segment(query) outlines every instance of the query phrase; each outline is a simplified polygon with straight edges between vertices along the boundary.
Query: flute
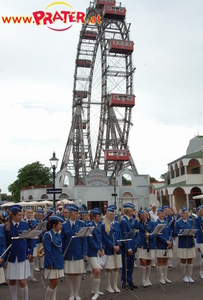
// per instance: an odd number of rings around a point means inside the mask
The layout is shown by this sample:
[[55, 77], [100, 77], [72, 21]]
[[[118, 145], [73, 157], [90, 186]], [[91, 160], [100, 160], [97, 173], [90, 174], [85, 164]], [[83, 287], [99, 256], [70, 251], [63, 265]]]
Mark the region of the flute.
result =
[[150, 252], [149, 247], [149, 234], [147, 230], [147, 222], [144, 224], [145, 228], [145, 234], [147, 246], [147, 252]]
[[[167, 243], [167, 248], [164, 253], [164, 256], [167, 256], [167, 253], [169, 246]], [[173, 231], [173, 230], [172, 228], [171, 233], [169, 237], [169, 243], [171, 238], [172, 237]]]
[[3, 253], [0, 257], [1, 259], [3, 257], [5, 253], [9, 250], [12, 245], [11, 243], [9, 246]]

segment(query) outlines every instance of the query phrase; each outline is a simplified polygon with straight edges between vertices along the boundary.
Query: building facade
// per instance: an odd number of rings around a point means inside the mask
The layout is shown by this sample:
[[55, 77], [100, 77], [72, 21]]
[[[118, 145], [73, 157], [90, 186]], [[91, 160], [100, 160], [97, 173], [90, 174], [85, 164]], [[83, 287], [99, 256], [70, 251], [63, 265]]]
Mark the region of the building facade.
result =
[[203, 203], [201, 199], [194, 200], [193, 197], [195, 196], [202, 195], [203, 191], [203, 136], [197, 136], [189, 141], [189, 145], [186, 151], [186, 155], [176, 159], [168, 164], [168, 170], [165, 176], [165, 182], [160, 184], [152, 184], [151, 186], [153, 195], [156, 195], [157, 200], [159, 200], [160, 205], [167, 205], [174, 209], [178, 209], [182, 206], [186, 206], [190, 210], [197, 207]]
[[[56, 173], [55, 188], [62, 188], [62, 194], [56, 194], [56, 200], [65, 199], [73, 200], [78, 206], [85, 205], [89, 209], [96, 207], [99, 207], [103, 212], [105, 214], [107, 207], [111, 204], [116, 204], [118, 210], [122, 210], [124, 203], [129, 202], [134, 204], [137, 210], [147, 208], [149, 207], [149, 198], [150, 184], [149, 175], [134, 175], [131, 169], [124, 169], [112, 180], [106, 176], [105, 172], [98, 169], [92, 170], [84, 180], [83, 184], [75, 184], [75, 179], [70, 172], [64, 169]], [[21, 201], [28, 201], [53, 200], [53, 195], [46, 193], [48, 186], [40, 186], [38, 187], [24, 187], [21, 191]]]

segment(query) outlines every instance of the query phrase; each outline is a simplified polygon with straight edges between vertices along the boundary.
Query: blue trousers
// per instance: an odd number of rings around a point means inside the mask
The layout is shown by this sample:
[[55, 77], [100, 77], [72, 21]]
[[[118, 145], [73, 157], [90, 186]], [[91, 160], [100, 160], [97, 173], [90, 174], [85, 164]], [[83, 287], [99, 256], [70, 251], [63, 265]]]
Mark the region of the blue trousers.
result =
[[[122, 251], [122, 264], [121, 281], [123, 287], [127, 282], [127, 286], [128, 285], [133, 281], [132, 278], [133, 271], [134, 267], [135, 253], [135, 251], [133, 251], [133, 255], [131, 256], [129, 256], [127, 251]], [[126, 274], [127, 276], [127, 281], [126, 278]]]

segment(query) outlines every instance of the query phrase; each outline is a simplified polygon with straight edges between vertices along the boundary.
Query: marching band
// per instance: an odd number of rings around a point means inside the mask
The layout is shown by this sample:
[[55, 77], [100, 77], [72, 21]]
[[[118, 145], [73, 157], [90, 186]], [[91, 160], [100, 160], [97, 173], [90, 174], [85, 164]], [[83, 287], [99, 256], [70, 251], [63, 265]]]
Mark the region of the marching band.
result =
[[[195, 283], [192, 277], [193, 265], [193, 258], [200, 254], [200, 278], [203, 278], [203, 205], [197, 209], [197, 214], [190, 215], [186, 207], [181, 207], [179, 218], [171, 217], [170, 209], [166, 206], [153, 210], [151, 214], [141, 208], [137, 214], [135, 210], [135, 206], [131, 203], [124, 203], [123, 208], [123, 215], [118, 215], [116, 206], [111, 205], [107, 208], [106, 215], [102, 217], [102, 211], [96, 207], [89, 212], [82, 207], [72, 204], [68, 204], [56, 212], [53, 207], [46, 211], [39, 207], [34, 213], [30, 207], [26, 207], [24, 219], [21, 205], [14, 204], [10, 209], [9, 216], [5, 212], [0, 215], [0, 285], [7, 282], [12, 300], [17, 300], [17, 284], [18, 282], [23, 299], [28, 300], [28, 286], [25, 279], [31, 278], [34, 283], [33, 270], [39, 271], [43, 269], [44, 279], [50, 280], [45, 292], [45, 300], [56, 300], [58, 281], [66, 276], [69, 300], [81, 300], [79, 293], [82, 275], [86, 273], [85, 265], [88, 261], [91, 272], [91, 288], [92, 300], [96, 299], [105, 293], [100, 290], [100, 280], [101, 270], [105, 268], [106, 288], [107, 293], [121, 293], [118, 287], [119, 275], [119, 269], [121, 269], [121, 280], [122, 288], [133, 290], [139, 287], [133, 281], [135, 254], [139, 257], [142, 282], [143, 287], [151, 286], [150, 276], [153, 259], [156, 263], [157, 281], [161, 284], [169, 284], [173, 282], [168, 277], [168, 260], [173, 257], [173, 241], [178, 238], [177, 256], [180, 260], [183, 281], [187, 283]], [[44, 224], [46, 229], [37, 238], [19, 238], [24, 231], [31, 232], [38, 224]], [[88, 228], [92, 230], [90, 236], [83, 236], [79, 235], [81, 228]], [[157, 230], [161, 227], [161, 231]]]

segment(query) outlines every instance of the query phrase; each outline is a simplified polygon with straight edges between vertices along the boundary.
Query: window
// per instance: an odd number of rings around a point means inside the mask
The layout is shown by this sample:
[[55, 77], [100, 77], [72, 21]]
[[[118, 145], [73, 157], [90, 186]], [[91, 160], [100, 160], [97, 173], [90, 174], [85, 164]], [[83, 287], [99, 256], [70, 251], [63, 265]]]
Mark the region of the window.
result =
[[197, 167], [191, 170], [191, 174], [200, 174], [200, 169], [201, 168]]

